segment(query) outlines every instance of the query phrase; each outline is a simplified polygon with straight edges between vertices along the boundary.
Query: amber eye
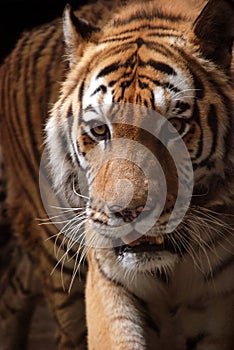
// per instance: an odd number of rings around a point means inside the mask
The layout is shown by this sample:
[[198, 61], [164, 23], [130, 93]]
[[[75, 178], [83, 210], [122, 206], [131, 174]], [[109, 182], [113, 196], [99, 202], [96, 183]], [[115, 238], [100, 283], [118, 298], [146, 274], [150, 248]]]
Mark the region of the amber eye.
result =
[[90, 129], [91, 134], [97, 138], [102, 139], [107, 138], [109, 134], [109, 130], [106, 124], [101, 124], [103, 125], [98, 125]]

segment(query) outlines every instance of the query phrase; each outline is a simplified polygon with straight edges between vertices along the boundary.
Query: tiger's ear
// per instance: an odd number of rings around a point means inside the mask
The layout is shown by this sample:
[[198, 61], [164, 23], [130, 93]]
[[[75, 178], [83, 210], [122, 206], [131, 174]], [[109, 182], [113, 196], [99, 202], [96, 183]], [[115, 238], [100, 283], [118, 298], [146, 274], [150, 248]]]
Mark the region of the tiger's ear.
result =
[[194, 24], [194, 32], [198, 38], [198, 42], [203, 53], [205, 57], [212, 60], [223, 68], [226, 69], [230, 67], [232, 56], [232, 46], [234, 34], [234, 0], [209, 0], [208, 2], [196, 20]]
[[71, 65], [75, 63], [78, 59], [80, 55], [81, 49], [84, 43], [86, 43], [90, 40], [92, 35], [96, 32], [100, 31], [100, 29], [89, 23], [85, 20], [80, 18], [75, 15], [70, 5], [68, 3], [64, 9], [63, 18], [63, 30], [66, 49], [69, 60]]

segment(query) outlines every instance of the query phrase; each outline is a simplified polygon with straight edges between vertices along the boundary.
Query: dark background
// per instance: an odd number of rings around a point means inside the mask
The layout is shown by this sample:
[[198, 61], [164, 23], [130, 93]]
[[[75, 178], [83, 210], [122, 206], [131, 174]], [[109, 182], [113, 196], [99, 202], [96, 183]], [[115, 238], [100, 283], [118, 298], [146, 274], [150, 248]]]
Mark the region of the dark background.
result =
[[4, 58], [11, 50], [14, 46], [22, 31], [26, 29], [29, 29], [40, 24], [47, 22], [57, 17], [62, 15], [63, 10], [66, 4], [70, 3], [74, 9], [88, 1], [82, 0], [14, 0], [0, 0], [0, 64]]

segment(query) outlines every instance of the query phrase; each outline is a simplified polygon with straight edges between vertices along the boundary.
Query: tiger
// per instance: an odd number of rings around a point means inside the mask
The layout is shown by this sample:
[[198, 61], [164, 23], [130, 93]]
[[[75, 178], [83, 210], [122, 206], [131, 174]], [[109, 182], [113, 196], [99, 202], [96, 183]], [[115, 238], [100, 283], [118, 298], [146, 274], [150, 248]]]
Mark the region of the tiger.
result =
[[[0, 332], [4, 349], [26, 349], [33, 299], [41, 288], [58, 327], [57, 343], [59, 349], [126, 350], [160, 349], [191, 350], [232, 350], [234, 342], [233, 321], [234, 288], [233, 279], [233, 211], [234, 207], [233, 86], [233, 71], [232, 50], [234, 30], [232, 18], [234, 14], [233, 3], [227, 0], [190, 0], [106, 1], [86, 5], [75, 12], [67, 4], [62, 18], [24, 34], [0, 70], [1, 92], [1, 141], [7, 181], [7, 213], [12, 227], [15, 256], [13, 273], [14, 283], [5, 283], [0, 304], [1, 325]], [[65, 211], [74, 213], [60, 231], [55, 224], [62, 216], [54, 216], [55, 225], [37, 225], [34, 218], [42, 218], [46, 215], [37, 183], [41, 157], [45, 154], [49, 162], [41, 175], [46, 189], [51, 189], [60, 204], [60, 195], [66, 204]], [[181, 187], [192, 189], [191, 196], [179, 191]], [[178, 207], [175, 211], [178, 197], [183, 197]], [[21, 323], [24, 315], [27, 327]], [[59, 250], [57, 262], [54, 252]]]

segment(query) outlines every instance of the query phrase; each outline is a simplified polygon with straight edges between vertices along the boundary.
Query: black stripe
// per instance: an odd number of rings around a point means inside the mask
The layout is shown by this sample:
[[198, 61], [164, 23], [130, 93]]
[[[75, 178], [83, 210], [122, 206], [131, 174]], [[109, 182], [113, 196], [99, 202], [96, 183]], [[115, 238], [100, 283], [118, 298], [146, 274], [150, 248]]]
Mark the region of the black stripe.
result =
[[134, 75], [130, 78], [132, 79], [126, 80], [124, 80], [120, 85], [120, 86], [122, 90], [121, 97], [120, 96], [121, 100], [122, 100], [124, 96], [125, 89], [129, 87], [133, 82], [135, 78], [135, 75]]
[[177, 93], [181, 92], [181, 90], [176, 87], [172, 84], [168, 83], [164, 83], [163, 85], [162, 83], [162, 87], [169, 89], [169, 90], [174, 92]]
[[226, 111], [228, 121], [229, 125], [228, 125], [226, 134], [224, 136], [225, 150], [225, 157], [227, 157], [229, 153], [232, 148], [233, 138], [233, 104], [232, 97], [234, 96], [226, 96], [224, 91], [218, 86], [217, 86], [214, 81], [213, 84], [218, 93], [219, 97], [221, 97], [222, 102]]
[[199, 126], [200, 131], [201, 133], [198, 144], [198, 148], [195, 157], [191, 160], [195, 160], [201, 156], [203, 148], [203, 132], [202, 128], [200, 124], [200, 113], [198, 105], [196, 101], [195, 101], [193, 109], [193, 113], [191, 118], [196, 121]]
[[[23, 135], [24, 133], [23, 121], [21, 120], [18, 106], [17, 97], [18, 93], [16, 88], [14, 88], [12, 92], [12, 98], [8, 97], [8, 98], [12, 100], [12, 108], [14, 109], [15, 113], [12, 113], [11, 116], [11, 121], [12, 127], [13, 129], [17, 129], [19, 131], [17, 132], [19, 135]], [[18, 79], [16, 82], [17, 86], [19, 84]], [[5, 113], [9, 114], [9, 110]], [[14, 118], [13, 116], [14, 114]]]
[[[15, 57], [14, 54], [12, 58], [14, 61], [14, 77], [15, 81], [19, 82], [19, 80], [21, 72], [22, 63], [24, 59], [24, 57], [22, 54], [23, 51], [27, 51], [28, 50], [29, 42], [31, 35], [31, 33], [29, 32], [25, 32], [22, 38], [18, 43], [15, 50], [14, 51]], [[16, 55], [16, 60], [15, 58]]]
[[156, 274], [158, 281], [163, 283], [164, 284], [169, 284], [170, 282], [169, 274], [166, 272], [168, 271], [162, 270], [157, 269], [156, 272]]
[[190, 107], [190, 104], [182, 101], [177, 101], [176, 104], [175, 108], [179, 110], [179, 113], [183, 113], [189, 109], [190, 109], [191, 105]]
[[[17, 295], [18, 290], [17, 286], [16, 286], [14, 281], [13, 278], [15, 276], [11, 276], [11, 279], [9, 285], [11, 288], [15, 296], [16, 295]], [[16, 271], [13, 272], [16, 273]]]
[[62, 297], [63, 297], [67, 296], [67, 292], [65, 291], [63, 287], [55, 287], [51, 284], [50, 284], [46, 286], [46, 288], [50, 293], [51, 294], [58, 294]]
[[200, 303], [192, 304], [188, 304], [186, 307], [187, 309], [193, 311], [191, 312], [204, 313], [206, 311], [207, 307], [208, 306], [204, 303], [200, 301], [198, 302]]
[[[104, 95], [107, 91], [107, 89], [105, 85], [101, 85], [92, 93], [91, 97], [100, 92], [102, 92]], [[92, 108], [92, 107], [90, 104], [86, 109], [85, 107], [85, 111], [86, 113], [88, 108]], [[95, 111], [94, 108], [93, 110]]]
[[6, 66], [2, 66], [0, 70], [0, 79], [1, 83], [0, 94], [0, 103], [1, 107], [0, 112], [1, 120], [0, 118], [1, 124], [4, 120], [5, 111], [6, 95], [6, 91], [7, 91], [5, 86], [7, 77], [6, 76]]
[[[73, 144], [72, 139], [72, 129], [74, 118], [72, 109], [72, 105], [70, 105], [68, 109], [67, 115], [66, 120], [67, 118], [68, 128], [69, 137], [71, 144]], [[66, 150], [67, 152], [67, 149]]]
[[153, 91], [151, 91], [151, 95], [150, 100], [151, 106], [153, 110], [156, 110], [155, 101], [155, 97]]
[[[50, 237], [53, 236], [55, 232], [53, 231], [54, 225], [52, 229], [51, 228], [50, 224], [48, 225], [43, 225], [43, 227], [41, 227], [41, 228], [46, 235], [48, 239], [49, 238], [52, 242], [54, 240], [55, 243], [57, 236], [55, 237]], [[60, 243], [59, 240], [58, 238], [58, 243]]]
[[120, 41], [124, 41], [132, 39], [132, 36], [122, 36], [118, 35], [118, 36], [110, 38], [100, 41], [100, 44], [107, 43], [115, 42]]
[[[156, 41], [144, 40], [144, 45], [145, 45], [147, 49], [155, 51], [165, 56], [166, 57], [174, 57], [173, 51], [171, 50], [169, 50], [169, 48], [161, 43]], [[133, 42], [130, 42], [126, 45], [123, 44], [121, 50], [119, 50], [119, 53], [123, 52], [123, 48], [125, 50], [132, 47], [132, 45], [136, 43], [136, 41], [131, 41]]]
[[[85, 318], [84, 316], [83, 322], [77, 323], [77, 328], [79, 331], [80, 327], [85, 327], [85, 328], [78, 337], [77, 334], [73, 334], [73, 339], [71, 340], [68, 335], [67, 325], [66, 327], [63, 323], [61, 323], [59, 315], [55, 315], [56, 320], [58, 327], [59, 325], [59, 332], [57, 337], [56, 338], [56, 342], [58, 346], [59, 349], [63, 348], [64, 349], [77, 349], [77, 344], [79, 345], [79, 349], [87, 349], [87, 344], [86, 346], [87, 338], [87, 334]], [[61, 342], [61, 334], [63, 334], [63, 338]], [[26, 347], [22, 347], [21, 349], [25, 348]], [[62, 347], [59, 346], [60, 344]]]
[[154, 52], [158, 52], [165, 56], [166, 58], [169, 57], [172, 59], [174, 59], [176, 62], [178, 59], [178, 55], [175, 54], [174, 46], [173, 48], [165, 45], [159, 42], [155, 41], [145, 41], [146, 44], [148, 49], [153, 51]]
[[[37, 72], [41, 73], [40, 69], [38, 72], [38, 66], [37, 68], [38, 61], [42, 56], [43, 58], [43, 50], [46, 48], [48, 51], [47, 45], [49, 42], [53, 42], [54, 40], [53, 36], [56, 32], [56, 28], [51, 26], [50, 31], [49, 30], [46, 34], [44, 33], [45, 38], [41, 41], [40, 42], [38, 47], [34, 49], [34, 54], [32, 57], [32, 67], [33, 65], [32, 74], [33, 79], [32, 82], [32, 91], [36, 91], [36, 87], [38, 83], [38, 79], [40, 79], [40, 84], [41, 82], [42, 76], [38, 76]], [[52, 50], [50, 47], [50, 57], [55, 57], [53, 52], [55, 47], [57, 48], [57, 43], [55, 39], [55, 43], [52, 48]], [[46, 80], [45, 87], [47, 86], [48, 75], [46, 74], [45, 75], [44, 74], [42, 78]], [[49, 94], [45, 92], [42, 97], [44, 96], [44, 98], [48, 98]], [[50, 66], [47, 62], [46, 72], [47, 74], [48, 72], [48, 67], [50, 70]], [[34, 33], [34, 35], [36, 34], [38, 33]], [[50, 59], [50, 63], [52, 62]]]
[[153, 60], [152, 59], [147, 61], [148, 62], [143, 62], [143, 61], [139, 59], [139, 67], [141, 67], [150, 66], [156, 70], [168, 75], [177, 75], [174, 69], [168, 65], [162, 62], [160, 62]]
[[100, 71], [96, 78], [97, 79], [101, 77], [103, 77], [113, 72], [117, 71], [120, 67], [120, 62], [116, 62], [118, 63], [114, 63], [110, 65], [109, 65]]
[[170, 32], [164, 33], [160, 33], [156, 32], [150, 33], [147, 34], [147, 38], [156, 37], [168, 37], [166, 38], [171, 37], [180, 38], [181, 36], [181, 34], [180, 33], [174, 34], [169, 31]]
[[[124, 43], [117, 43], [109, 48], [105, 48], [107, 49], [101, 54], [100, 55], [95, 57], [90, 68], [96, 67], [99, 62], [105, 62], [106, 58], [107, 59], [108, 63], [111, 56], [114, 60], [115, 58], [115, 56], [120, 54], [122, 58], [123, 53], [127, 51], [130, 47], [132, 50], [132, 44], [126, 43], [126, 42]], [[95, 59], [96, 57], [96, 61]], [[135, 44], [135, 41], [134, 42]]]
[[[140, 89], [145, 89], [149, 88], [149, 85], [147, 83], [143, 82], [142, 82], [139, 78], [138, 83]], [[140, 94], [139, 97], [141, 98]]]
[[0, 191], [0, 201], [5, 201], [5, 200], [7, 196], [6, 192], [4, 191]]
[[[135, 33], [135, 32], [139, 33], [142, 29], [153, 30], [159, 30], [163, 31], [165, 30], [170, 31], [174, 31], [178, 33], [178, 35], [182, 34], [180, 33], [174, 28], [173, 28], [166, 26], [157, 25], [153, 25], [149, 23], [145, 24], [143, 24], [133, 28], [124, 30], [119, 29], [119, 31], [118, 35], [122, 35], [131, 33]], [[102, 44], [102, 41], [101, 42]]]
[[[17, 313], [18, 312], [18, 308], [16, 309], [11, 306], [11, 305], [4, 303], [4, 308], [5, 308], [8, 310], [6, 311], [13, 315]], [[3, 315], [3, 320], [6, 319]]]
[[113, 25], [113, 26], [117, 27], [130, 24], [133, 21], [139, 22], [140, 21], [145, 20], [143, 21], [147, 20], [151, 21], [157, 19], [161, 19], [174, 22], [186, 21], [188, 20], [184, 17], [179, 15], [176, 15], [178, 16], [170, 14], [160, 13], [158, 9], [154, 12], [149, 13], [142, 8], [140, 9], [142, 10], [136, 12], [125, 20], [121, 19], [118, 19], [114, 20]]
[[[34, 160], [38, 166], [41, 155], [37, 147], [36, 133], [40, 133], [42, 137], [42, 115], [44, 116], [47, 114], [47, 105], [49, 97], [46, 90], [42, 95], [39, 101], [40, 108], [41, 114], [36, 120], [32, 120], [34, 116], [31, 109], [31, 100], [33, 84], [29, 85], [39, 79], [45, 83], [45, 88], [47, 85], [48, 75], [45, 74], [43, 77], [38, 77], [38, 73], [42, 73], [37, 69], [37, 63], [42, 54], [42, 51], [53, 38], [54, 33], [56, 32], [56, 28], [52, 27], [40, 44], [33, 56], [28, 55], [28, 60], [26, 61], [25, 68], [27, 72], [24, 77], [25, 99], [25, 106], [27, 129], [28, 133], [27, 134], [28, 140], [30, 140], [32, 153], [31, 156], [32, 158], [34, 154]], [[35, 130], [35, 122], [37, 121], [41, 127], [40, 130]], [[42, 106], [46, 106], [46, 110], [43, 110]], [[46, 103], [42, 103], [44, 99], [46, 99]], [[33, 68], [29, 69], [31, 65]]]
[[136, 103], [140, 105], [142, 105], [142, 99], [140, 94], [138, 92], [136, 98]]
[[[7, 80], [7, 86], [4, 85], [4, 90], [3, 88], [4, 95], [8, 94], [7, 96], [3, 96], [3, 100], [1, 101], [2, 105], [2, 112], [4, 112], [4, 118], [7, 123], [8, 118], [6, 117], [10, 115], [10, 122], [14, 129], [14, 123], [15, 119], [10, 114], [10, 108], [16, 108], [17, 104], [16, 94], [17, 94], [18, 85], [20, 85], [19, 80], [21, 71], [21, 67], [22, 57], [23, 57], [22, 52], [28, 44], [29, 33], [25, 33], [21, 40], [20, 39], [16, 48], [8, 58], [5, 63], [4, 70], [4, 76]], [[23, 130], [20, 118], [17, 118], [17, 129], [20, 129], [19, 134], [23, 136]], [[7, 101], [9, 105], [4, 109], [3, 102]], [[13, 78], [15, 82], [14, 86], [12, 86], [12, 80]], [[11, 86], [9, 89], [9, 82], [10, 81]], [[13, 73], [14, 77], [11, 76]], [[4, 83], [5, 85], [5, 80]]]
[[[23, 150], [21, 144], [17, 138], [16, 138], [14, 133], [13, 133], [10, 125], [8, 125], [8, 131], [10, 135], [9, 135], [11, 139], [12, 149], [16, 149], [14, 150], [20, 149], [20, 150], [19, 154], [23, 157], [23, 162], [25, 162], [25, 165], [28, 171], [28, 174], [31, 178], [31, 183], [35, 185], [35, 189], [39, 194], [39, 190], [37, 185], [36, 184], [38, 183], [38, 179], [35, 173], [33, 167], [32, 169], [31, 164], [28, 160], [28, 159]], [[36, 213], [37, 211], [37, 207], [33, 196], [32, 195], [32, 189], [29, 189], [29, 183], [26, 181], [25, 183], [25, 176], [22, 172], [22, 164], [23, 163], [19, 164], [19, 156], [17, 158], [12, 159], [11, 166], [14, 170], [15, 168], [15, 173], [19, 174], [19, 179], [23, 174], [23, 178], [21, 182], [21, 186], [23, 190], [24, 194], [28, 199], [35, 211]]]
[[25, 288], [22, 281], [19, 276], [16, 276], [15, 281], [17, 282], [18, 288], [16, 289], [20, 290], [21, 293], [25, 295], [30, 295], [31, 293], [31, 291], [27, 289], [25, 289]]
[[[17, 113], [18, 109], [18, 103], [17, 99], [18, 93], [18, 87], [23, 83], [20, 80], [22, 67], [22, 63], [24, 58], [23, 52], [28, 50], [28, 43], [30, 39], [30, 33], [25, 33], [23, 38], [19, 42], [14, 52], [16, 54], [10, 59], [14, 60], [13, 66], [14, 82], [15, 82], [11, 89], [9, 89], [9, 93], [11, 91], [12, 96], [7, 98], [10, 100], [8, 101], [12, 100], [12, 106], [10, 107], [14, 108], [15, 111], [14, 118], [12, 114], [11, 117], [11, 121], [10, 121], [13, 127], [17, 129], [19, 135], [23, 135], [24, 133], [23, 121], [21, 120], [20, 115], [21, 114]], [[10, 109], [5, 112], [9, 116], [9, 114]], [[9, 66], [9, 72], [10, 74], [10, 69], [11, 67]]]
[[[68, 295], [66, 296], [66, 300], [64, 301], [56, 307], [56, 310], [62, 310], [72, 305], [73, 304], [75, 304], [80, 301], [80, 299], [84, 300], [85, 298], [84, 292], [79, 291], [75, 291], [72, 295]], [[79, 282], [81, 286], [81, 281], [79, 281]]]
[[211, 104], [209, 110], [207, 118], [208, 124], [210, 126], [212, 133], [212, 144], [211, 149], [208, 156], [201, 162], [200, 161], [199, 167], [208, 166], [209, 168], [210, 164], [209, 159], [215, 152], [217, 146], [218, 128], [218, 120], [217, 111], [215, 105]]
[[160, 335], [160, 329], [159, 325], [156, 324], [153, 319], [150, 315], [150, 311], [145, 301], [141, 299], [135, 295], [134, 296], [134, 297], [140, 306], [140, 308], [143, 313], [145, 321], [147, 326], [155, 332], [156, 332], [159, 337]]
[[[7, 122], [6, 125], [8, 125], [8, 131], [10, 135], [12, 147], [14, 151], [13, 152], [12, 156], [15, 156], [15, 153], [17, 149], [21, 151], [18, 153], [22, 156], [23, 160], [24, 164], [25, 162], [24, 169], [26, 165], [26, 169], [27, 167], [29, 177], [31, 177], [32, 182], [35, 186], [36, 191], [39, 193], [38, 185], [37, 187], [35, 184], [38, 183], [38, 177], [34, 170], [34, 169], [29, 161], [27, 156], [25, 154], [20, 141], [16, 137], [11, 127]], [[29, 183], [25, 183], [25, 176], [22, 172], [22, 158], [20, 164], [19, 163], [19, 154], [17, 157], [13, 157], [11, 166], [15, 167], [16, 163], [18, 168], [16, 171], [20, 178], [21, 173], [23, 176], [22, 182], [21, 180], [21, 185], [26, 191], [31, 201], [33, 199], [28, 191], [29, 189], [28, 187]], [[32, 202], [32, 206], [34, 204], [33, 200]]]
[[203, 333], [199, 333], [197, 336], [193, 337], [187, 338], [186, 343], [186, 350], [195, 350], [197, 347], [198, 343], [202, 341], [207, 335]]
[[228, 290], [223, 293], [222, 294], [223, 298], [227, 298], [234, 294], [234, 288], [233, 288], [229, 290]]
[[[77, 127], [79, 128], [81, 124], [83, 121], [83, 100], [84, 90], [85, 82], [85, 78], [83, 78], [81, 83], [79, 87], [78, 96], [78, 100], [80, 105], [78, 119], [78, 123]], [[79, 165], [80, 165], [79, 158], [78, 160], [78, 155], [76, 155], [76, 159], [77, 159]], [[79, 150], [78, 140], [77, 141], [77, 146]]]
[[[76, 339], [76, 345], [78, 344], [80, 345], [87, 341], [86, 340], [87, 330], [85, 317], [84, 313], [82, 313], [80, 318], [82, 319], [80, 321], [76, 323], [78, 328], [82, 329], [79, 336], [75, 335], [74, 335], [73, 339]], [[67, 339], [66, 325], [64, 325], [61, 321], [60, 316], [59, 318], [60, 313], [57, 313], [55, 308], [54, 316], [60, 331], [59, 334], [60, 335], [65, 333]], [[51, 294], [52, 295], [55, 293], [60, 293], [64, 296], [68, 295], [67, 294], [67, 292], [66, 292], [62, 289], [51, 288], [51, 285], [48, 285], [47, 287]], [[74, 344], [70, 343], [69, 339], [66, 343], [67, 345], [70, 344], [68, 347], [73, 349], [74, 348]], [[76, 314], [77, 310], [74, 310], [74, 314], [77, 316]], [[65, 345], [64, 341], [63, 344], [64, 345]], [[83, 348], [86, 349], [86, 347]]]
[[[53, 91], [54, 79], [52, 68], [55, 63], [55, 60], [52, 60], [53, 61], [49, 64], [48, 62], [46, 68], [45, 73], [42, 73], [45, 75], [44, 88], [44, 92], [41, 96], [39, 100], [39, 105], [41, 106], [45, 106], [45, 107], [43, 118], [43, 124], [45, 121], [45, 117], [47, 117], [49, 113], [49, 102]], [[64, 54], [59, 51], [58, 53], [58, 48], [60, 49], [60, 42], [61, 38], [60, 37], [56, 39], [54, 37], [54, 45], [51, 47], [50, 52], [50, 57], [60, 57]], [[63, 80], [64, 77], [57, 76], [57, 80]], [[61, 67], [64, 63], [63, 61], [60, 63]], [[64, 72], [65, 70], [65, 65], [64, 67]], [[33, 80], [36, 81], [36, 79]], [[51, 62], [51, 58], [50, 59]]]
[[[171, 91], [175, 92], [176, 93], [180, 92], [181, 90], [176, 87], [172, 84], [168, 83], [163, 83], [157, 80], [155, 80], [145, 77], [147, 80], [151, 81], [154, 85], [168, 89]], [[149, 88], [149, 85], [145, 83], [140, 81], [140, 78], [143, 77], [139, 75], [138, 77], [139, 79], [139, 87], [143, 89], [145, 88]]]
[[217, 266], [211, 270], [213, 271], [209, 273], [205, 276], [206, 281], [207, 280], [210, 281], [218, 277], [223, 271], [231, 266], [234, 262], [234, 256], [233, 254], [224, 259], [223, 259], [222, 263]]
[[[145, 75], [138, 74], [138, 78], [143, 80], [145, 79], [149, 81], [155, 85], [158, 86], [169, 89], [170, 90], [175, 92], [176, 93], [181, 92], [181, 90], [176, 87], [172, 84], [168, 83], [163, 83], [158, 80], [152, 79], [152, 78]], [[184, 107], [187, 107], [183, 109], [183, 112], [191, 106], [185, 103], [181, 102], [178, 101], [178, 103], [184, 104]], [[178, 108], [177, 106], [176, 108]]]
[[[205, 94], [205, 87], [201, 79], [198, 75], [193, 72], [190, 73], [192, 73], [192, 77], [194, 82], [195, 90], [196, 88], [195, 92], [196, 98], [201, 100], [202, 99], [204, 98]], [[191, 72], [191, 69], [190, 70]]]
[[84, 92], [84, 88], [85, 80], [83, 79], [81, 84], [79, 88], [78, 98], [80, 103], [80, 113], [82, 113], [82, 101]]

